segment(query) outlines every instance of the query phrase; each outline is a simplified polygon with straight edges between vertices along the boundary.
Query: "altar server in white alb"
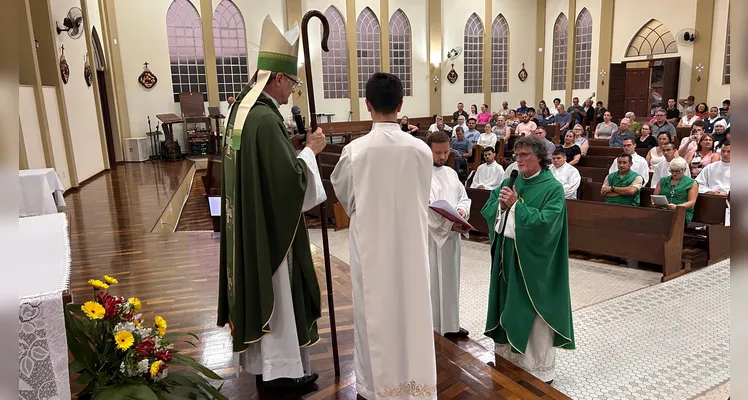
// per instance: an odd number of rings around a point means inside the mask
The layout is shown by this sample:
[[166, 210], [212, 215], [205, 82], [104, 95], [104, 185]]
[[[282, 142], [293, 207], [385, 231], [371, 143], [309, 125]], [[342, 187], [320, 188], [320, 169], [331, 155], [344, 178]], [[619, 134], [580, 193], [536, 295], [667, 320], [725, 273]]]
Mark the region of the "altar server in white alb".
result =
[[436, 399], [436, 367], [429, 285], [428, 229], [429, 225], [429, 194], [432, 177], [432, 161], [430, 149], [423, 141], [401, 130], [396, 120], [402, 105], [403, 85], [399, 78], [389, 73], [374, 73], [366, 85], [366, 105], [374, 122], [371, 132], [345, 146], [331, 177], [331, 182], [339, 201], [350, 218], [350, 265], [354, 312], [354, 363], [357, 393], [367, 400], [384, 399], [413, 400]]
[[566, 162], [566, 155], [562, 148], [558, 147], [552, 154], [552, 164], [550, 169], [554, 177], [563, 185], [564, 191], [564, 195], [566, 199], [577, 199], [577, 191], [581, 182], [581, 177], [579, 171], [573, 166]]
[[696, 178], [699, 188], [699, 193], [703, 193], [726, 196], [730, 191], [730, 140], [728, 139], [723, 142], [721, 149], [721, 160], [707, 165], [699, 174]]
[[[630, 155], [632, 158], [632, 164], [631, 169], [643, 178], [643, 185], [646, 185], [649, 180], [649, 164], [645, 158], [636, 153], [635, 140], [627, 138], [623, 140], [623, 153]], [[609, 169], [609, 175], [618, 171], [618, 158], [616, 158]]]
[[480, 165], [476, 171], [470, 187], [474, 189], [492, 190], [500, 185], [504, 178], [504, 168], [497, 162], [495, 162], [495, 156], [496, 154], [494, 148], [489, 146], [489, 147], [484, 148], [483, 153], [485, 163]]
[[[430, 211], [429, 222], [429, 255], [431, 286], [431, 298], [434, 331], [447, 337], [468, 338], [469, 332], [459, 326], [459, 309], [461, 242], [460, 235], [469, 233], [434, 211]], [[433, 154], [433, 173], [429, 203], [445, 199], [465, 220], [469, 218], [471, 201], [455, 170], [445, 164], [450, 153], [450, 144], [448, 136], [443, 131], [430, 134], [427, 142]]]

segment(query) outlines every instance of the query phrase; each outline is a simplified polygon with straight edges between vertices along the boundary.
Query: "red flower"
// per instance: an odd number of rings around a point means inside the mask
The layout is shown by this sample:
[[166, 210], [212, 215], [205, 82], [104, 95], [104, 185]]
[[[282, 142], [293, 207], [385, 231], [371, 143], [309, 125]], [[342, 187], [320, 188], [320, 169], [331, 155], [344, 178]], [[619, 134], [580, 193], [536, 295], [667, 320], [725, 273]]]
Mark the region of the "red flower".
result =
[[97, 290], [95, 296], [96, 301], [101, 304], [105, 304], [108, 298], [111, 298], [107, 291], [99, 290]]
[[123, 319], [125, 320], [129, 320], [133, 317], [133, 313], [131, 311], [123, 315]]
[[172, 352], [169, 350], [159, 350], [154, 353], [154, 354], [156, 358], [165, 362], [168, 363], [172, 361]]
[[103, 305], [105, 309], [105, 319], [112, 319], [116, 317], [118, 309], [119, 304], [121, 304], [123, 300], [119, 298], [111, 296], [107, 296], [104, 301]]
[[140, 342], [135, 348], [135, 351], [139, 353], [141, 357], [146, 357], [150, 355], [155, 349], [155, 344], [151, 337], [147, 337]]

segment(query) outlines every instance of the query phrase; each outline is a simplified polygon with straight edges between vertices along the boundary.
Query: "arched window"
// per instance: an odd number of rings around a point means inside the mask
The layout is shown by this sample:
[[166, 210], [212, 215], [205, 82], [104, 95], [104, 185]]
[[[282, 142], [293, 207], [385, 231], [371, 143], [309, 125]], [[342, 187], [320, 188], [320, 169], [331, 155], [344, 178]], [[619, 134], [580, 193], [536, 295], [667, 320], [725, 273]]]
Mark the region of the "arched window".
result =
[[245, 24], [241, 13], [237, 6], [230, 0], [221, 0], [213, 14], [213, 23], [214, 43], [216, 54], [216, 59], [219, 99], [224, 102], [229, 96], [237, 96], [248, 82], [247, 49], [245, 35]]
[[562, 12], [557, 18], [554, 24], [553, 37], [552, 70], [552, 90], [566, 90], [566, 85], [567, 49], [568, 43], [568, 19]]
[[658, 20], [652, 19], [640, 29], [632, 39], [627, 50], [626, 57], [632, 57], [672, 53], [678, 53], [677, 44], [674, 37], [668, 28]]
[[591, 67], [592, 39], [592, 19], [591, 15], [587, 9], [583, 8], [579, 14], [576, 21], [575, 32], [575, 47], [574, 70], [574, 89], [589, 89], [590, 85]]
[[399, 8], [392, 16], [389, 22], [389, 27], [390, 31], [389, 36], [390, 72], [397, 76], [401, 79], [404, 89], [404, 96], [411, 96], [411, 87], [412, 83], [411, 74], [411, 27], [408, 19], [405, 13]]
[[483, 24], [479, 16], [474, 12], [468, 19], [464, 31], [464, 93], [483, 93], [482, 81], [483, 71], [483, 39], [484, 29]]
[[179, 101], [179, 93], [186, 92], [198, 92], [202, 93], [205, 101], [207, 101], [207, 91], [201, 21], [198, 12], [189, 0], [173, 0], [166, 14], [166, 20], [174, 103]]
[[[341, 14], [334, 6], [330, 6], [324, 13], [329, 23], [330, 33], [329, 31], [328, 44], [329, 52], [321, 52], [324, 98], [349, 98], [349, 89], [347, 48], [345, 22]], [[320, 24], [320, 30], [322, 33], [322, 27]]]
[[372, 74], [380, 71], [380, 27], [379, 22], [376, 16], [370, 8], [367, 7], [362, 10], [357, 20], [357, 48], [359, 97], [365, 97], [365, 87], [368, 80]]
[[501, 13], [494, 20], [492, 26], [492, 50], [491, 57], [492, 61], [491, 78], [491, 92], [508, 92], [508, 65], [509, 43], [509, 29], [507, 21]]
[[730, 22], [729, 11], [728, 13], [728, 17], [726, 39], [726, 44], [724, 61], [723, 76], [723, 84], [730, 84]]

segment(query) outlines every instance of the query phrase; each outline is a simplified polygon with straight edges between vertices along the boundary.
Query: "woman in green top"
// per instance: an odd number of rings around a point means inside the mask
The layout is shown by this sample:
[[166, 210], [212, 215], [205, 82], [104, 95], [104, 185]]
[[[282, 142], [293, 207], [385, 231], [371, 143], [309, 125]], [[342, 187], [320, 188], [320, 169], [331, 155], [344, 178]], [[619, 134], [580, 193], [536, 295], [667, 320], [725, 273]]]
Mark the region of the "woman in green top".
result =
[[[685, 220], [686, 226], [691, 222], [698, 193], [698, 185], [695, 180], [686, 174], [688, 170], [688, 165], [684, 158], [679, 157], [672, 160], [669, 167], [670, 176], [664, 177], [658, 183], [654, 191], [654, 195], [665, 195], [669, 203], [665, 208], [673, 211], [678, 206], [686, 207]], [[652, 206], [655, 206], [653, 202]]]

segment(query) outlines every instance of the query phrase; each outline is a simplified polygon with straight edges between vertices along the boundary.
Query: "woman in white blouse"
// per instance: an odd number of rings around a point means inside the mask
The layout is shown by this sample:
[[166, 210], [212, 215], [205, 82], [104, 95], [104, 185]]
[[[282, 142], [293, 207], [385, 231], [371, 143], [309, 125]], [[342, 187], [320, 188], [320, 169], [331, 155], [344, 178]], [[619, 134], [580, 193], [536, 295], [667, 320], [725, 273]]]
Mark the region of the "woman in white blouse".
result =
[[495, 148], [498, 139], [496, 134], [494, 134], [490, 124], [485, 124], [485, 132], [480, 135], [478, 140], [478, 144], [485, 148], [489, 146]]
[[650, 169], [655, 167], [656, 165], [665, 160], [663, 152], [663, 148], [666, 144], [671, 143], [671, 137], [667, 131], [662, 131], [657, 135], [658, 146], [652, 148], [646, 155], [646, 159], [650, 167]]
[[694, 107], [690, 107], [686, 109], [686, 115], [683, 116], [679, 122], [677, 126], [678, 127], [688, 127], [692, 126], [694, 122], [701, 119], [698, 115], [696, 115]]

